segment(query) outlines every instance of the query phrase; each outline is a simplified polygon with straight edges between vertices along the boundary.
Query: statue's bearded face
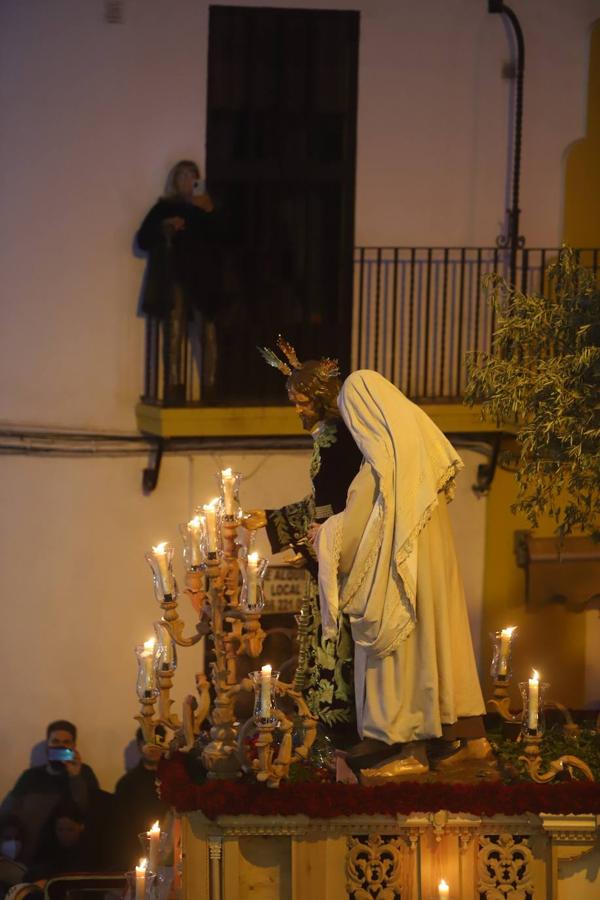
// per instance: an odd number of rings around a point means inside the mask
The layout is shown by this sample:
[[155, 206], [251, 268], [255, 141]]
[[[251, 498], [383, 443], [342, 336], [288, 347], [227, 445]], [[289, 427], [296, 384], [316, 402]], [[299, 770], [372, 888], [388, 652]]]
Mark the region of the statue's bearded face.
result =
[[289, 401], [293, 404], [305, 430], [310, 432], [323, 418], [323, 411], [321, 403], [318, 400], [300, 392], [290, 389], [288, 392]]

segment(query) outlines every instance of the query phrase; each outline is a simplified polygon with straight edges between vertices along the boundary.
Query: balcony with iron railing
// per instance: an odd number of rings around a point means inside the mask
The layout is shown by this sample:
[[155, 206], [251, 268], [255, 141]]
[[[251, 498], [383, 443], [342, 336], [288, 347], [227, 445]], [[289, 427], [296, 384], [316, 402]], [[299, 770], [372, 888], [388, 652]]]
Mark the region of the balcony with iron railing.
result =
[[[548, 265], [558, 256], [559, 248], [521, 248], [513, 260], [509, 251], [496, 247], [429, 248], [415, 247], [356, 247], [354, 257], [354, 280], [350, 345], [345, 355], [353, 368], [372, 368], [382, 373], [412, 399], [427, 408], [446, 431], [488, 430], [473, 412], [461, 406], [467, 379], [467, 357], [470, 352], [490, 352], [495, 324], [494, 311], [488, 301], [481, 281], [486, 274], [495, 272], [508, 279], [513, 264], [516, 284], [521, 290], [542, 293], [548, 290]], [[239, 372], [239, 403], [222, 405], [218, 403], [204, 404], [191, 333], [183, 336], [184, 399], [172, 404], [165, 397], [165, 358], [160, 322], [148, 318], [146, 325], [144, 392], [137, 410], [140, 430], [159, 435], [299, 435], [299, 427], [290, 408], [248, 401], [244, 393], [244, 369]], [[600, 276], [600, 248], [577, 250], [581, 263]], [[312, 336], [321, 326], [313, 321], [306, 326]], [[272, 340], [280, 323], [273, 322]], [[229, 347], [221, 347], [219, 352], [227, 354]], [[233, 357], [227, 365], [236, 366]], [[257, 354], [256, 366], [262, 365]]]

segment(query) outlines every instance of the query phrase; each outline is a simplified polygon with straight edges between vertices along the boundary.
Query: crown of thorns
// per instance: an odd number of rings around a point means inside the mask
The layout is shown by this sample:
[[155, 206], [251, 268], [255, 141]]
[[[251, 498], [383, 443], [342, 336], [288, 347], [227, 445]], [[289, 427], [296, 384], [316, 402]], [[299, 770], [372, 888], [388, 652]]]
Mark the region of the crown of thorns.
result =
[[[280, 335], [276, 341], [276, 346], [287, 359], [287, 363], [277, 356], [275, 352], [265, 347], [259, 347], [258, 350], [269, 365], [276, 368], [288, 377], [295, 371], [303, 369], [306, 364], [300, 362], [293, 346]], [[316, 362], [313, 374], [316, 378], [325, 380], [340, 376], [339, 364], [337, 360], [329, 358], [323, 358]]]

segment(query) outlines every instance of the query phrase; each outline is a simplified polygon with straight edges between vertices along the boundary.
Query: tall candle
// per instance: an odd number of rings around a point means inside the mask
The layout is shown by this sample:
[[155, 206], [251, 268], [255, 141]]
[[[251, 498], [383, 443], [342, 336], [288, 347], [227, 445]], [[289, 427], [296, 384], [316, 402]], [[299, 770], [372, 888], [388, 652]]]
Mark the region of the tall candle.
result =
[[533, 732], [536, 732], [538, 728], [539, 708], [539, 673], [534, 669], [528, 683], [528, 729]]
[[145, 690], [152, 692], [155, 688], [154, 660], [155, 638], [151, 638], [143, 644], [144, 649], [141, 655], [144, 667], [144, 682]]
[[444, 879], [441, 879], [438, 885], [438, 896], [439, 900], [448, 900], [449, 896], [449, 886]]
[[160, 544], [152, 548], [152, 552], [158, 567], [164, 595], [172, 595], [174, 591], [173, 580], [169, 565], [169, 561], [167, 553], [167, 542], [161, 542]]
[[255, 552], [248, 554], [246, 570], [247, 594], [247, 598], [246, 603], [249, 608], [256, 606], [257, 596], [257, 574], [259, 559], [258, 552]]
[[174, 669], [176, 664], [176, 656], [175, 645], [168, 628], [162, 621], [155, 623], [155, 627], [159, 641], [159, 661], [162, 669]]
[[190, 558], [189, 565], [194, 566], [199, 566], [202, 562], [202, 554], [200, 544], [202, 529], [202, 519], [197, 515], [188, 522], [189, 541], [190, 549]]
[[206, 519], [207, 539], [209, 553], [215, 553], [217, 549], [218, 536], [217, 531], [217, 508], [218, 498], [214, 498], [210, 503], [203, 506], [203, 511]]
[[135, 869], [135, 900], [144, 900], [146, 891], [146, 874], [148, 866], [147, 859], [144, 858], [140, 860], [140, 864]]
[[498, 675], [506, 676], [508, 673], [508, 660], [510, 649], [512, 633], [513, 633], [516, 627], [510, 627], [502, 629], [500, 637], [500, 654], [498, 664]]
[[260, 705], [261, 709], [261, 715], [266, 718], [269, 717], [271, 705], [271, 677], [272, 667], [267, 664], [261, 668], [261, 680], [260, 695], [261, 701]]
[[155, 873], [158, 871], [159, 855], [161, 831], [158, 819], [147, 833], [149, 841], [149, 856], [148, 867], [151, 873]]
[[234, 516], [235, 504], [234, 492], [235, 482], [235, 476], [232, 472], [232, 469], [229, 467], [221, 471], [221, 477], [223, 490], [224, 510], [226, 516]]

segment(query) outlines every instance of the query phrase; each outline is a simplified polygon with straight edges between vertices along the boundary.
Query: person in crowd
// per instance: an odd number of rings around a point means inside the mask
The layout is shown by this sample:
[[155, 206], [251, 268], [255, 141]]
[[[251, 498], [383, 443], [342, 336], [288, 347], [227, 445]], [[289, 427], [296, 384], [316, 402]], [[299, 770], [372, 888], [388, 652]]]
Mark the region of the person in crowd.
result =
[[22, 857], [25, 841], [25, 830], [20, 818], [16, 815], [11, 813], [0, 816], [0, 856], [9, 859], [19, 861]]
[[148, 253], [148, 265], [142, 295], [142, 312], [163, 322], [163, 355], [165, 371], [165, 401], [174, 404], [185, 402], [185, 345], [188, 321], [193, 321], [192, 333], [199, 355], [202, 400], [210, 400], [214, 392], [217, 366], [217, 341], [215, 320], [220, 298], [219, 286], [221, 277], [219, 256], [222, 234], [222, 219], [204, 185], [198, 164], [191, 160], [181, 160], [170, 171], [165, 195], [158, 200], [146, 215], [137, 234], [137, 243], [140, 249]]
[[21, 820], [15, 814], [8, 814], [0, 817], [0, 898], [4, 897], [8, 889], [13, 885], [22, 882], [27, 868], [23, 861], [23, 853], [25, 833]]
[[26, 876], [29, 882], [38, 882], [59, 874], [81, 873], [98, 871], [100, 867], [97, 842], [92, 840], [86, 827], [86, 818], [75, 802], [67, 800], [59, 803], [43, 830], [37, 851]]
[[243, 523], [250, 531], [264, 526], [274, 553], [290, 547], [297, 554], [291, 562], [304, 566], [308, 571], [307, 596], [303, 610], [309, 630], [309, 644], [303, 671], [297, 670], [294, 682], [296, 688], [303, 690], [310, 708], [340, 747], [356, 740], [352, 670], [352, 640], [347, 622], [343, 621], [334, 638], [329, 640], [322, 635], [317, 576], [317, 559], [308, 537], [310, 523], [321, 522], [344, 508], [348, 487], [361, 465], [361, 454], [340, 415], [336, 402], [341, 383], [337, 363], [329, 359], [299, 361], [294, 349], [280, 336], [276, 344], [287, 360], [287, 364], [269, 349], [261, 351], [266, 361], [285, 375], [288, 398], [293, 403], [305, 430], [311, 433], [313, 440], [313, 452], [310, 468], [312, 491], [306, 498], [278, 509], [249, 511]]
[[48, 724], [46, 738], [46, 764], [30, 768], [23, 772], [0, 806], [0, 814], [11, 813], [18, 816], [23, 825], [24, 833], [23, 859], [27, 864], [33, 858], [42, 830], [49, 820], [59, 803], [69, 800], [75, 802], [84, 815], [91, 808], [99, 790], [97, 778], [91, 768], [83, 762], [76, 746], [77, 730], [74, 724], [66, 720], [57, 720]]
[[[114, 844], [114, 863], [117, 868], [131, 869], [134, 863], [140, 858], [142, 849], [139, 840], [139, 835], [148, 831], [154, 822], [163, 819], [170, 808], [158, 796], [156, 781], [157, 768], [161, 753], [160, 749], [153, 745], [146, 744], [143, 737], [142, 729], [138, 728], [135, 736], [140, 758], [136, 766], [120, 778], [115, 788], [114, 811], [114, 829], [116, 837]], [[156, 730], [158, 737], [164, 740], [166, 732], [162, 726], [157, 726]]]
[[334, 640], [345, 619], [350, 622], [355, 654], [355, 687], [357, 722], [361, 742], [349, 751], [347, 762], [366, 779], [372, 776], [385, 779], [425, 773], [429, 768], [426, 741], [439, 738], [463, 744], [437, 764], [442, 767], [492, 756], [483, 725], [484, 706], [475, 661], [463, 586], [457, 562], [447, 505], [453, 494], [455, 478], [463, 464], [456, 451], [430, 418], [379, 373], [363, 370], [352, 373], [344, 382], [337, 402], [342, 416], [365, 461], [350, 487], [344, 511], [311, 528], [319, 560], [319, 583], [324, 635]]

